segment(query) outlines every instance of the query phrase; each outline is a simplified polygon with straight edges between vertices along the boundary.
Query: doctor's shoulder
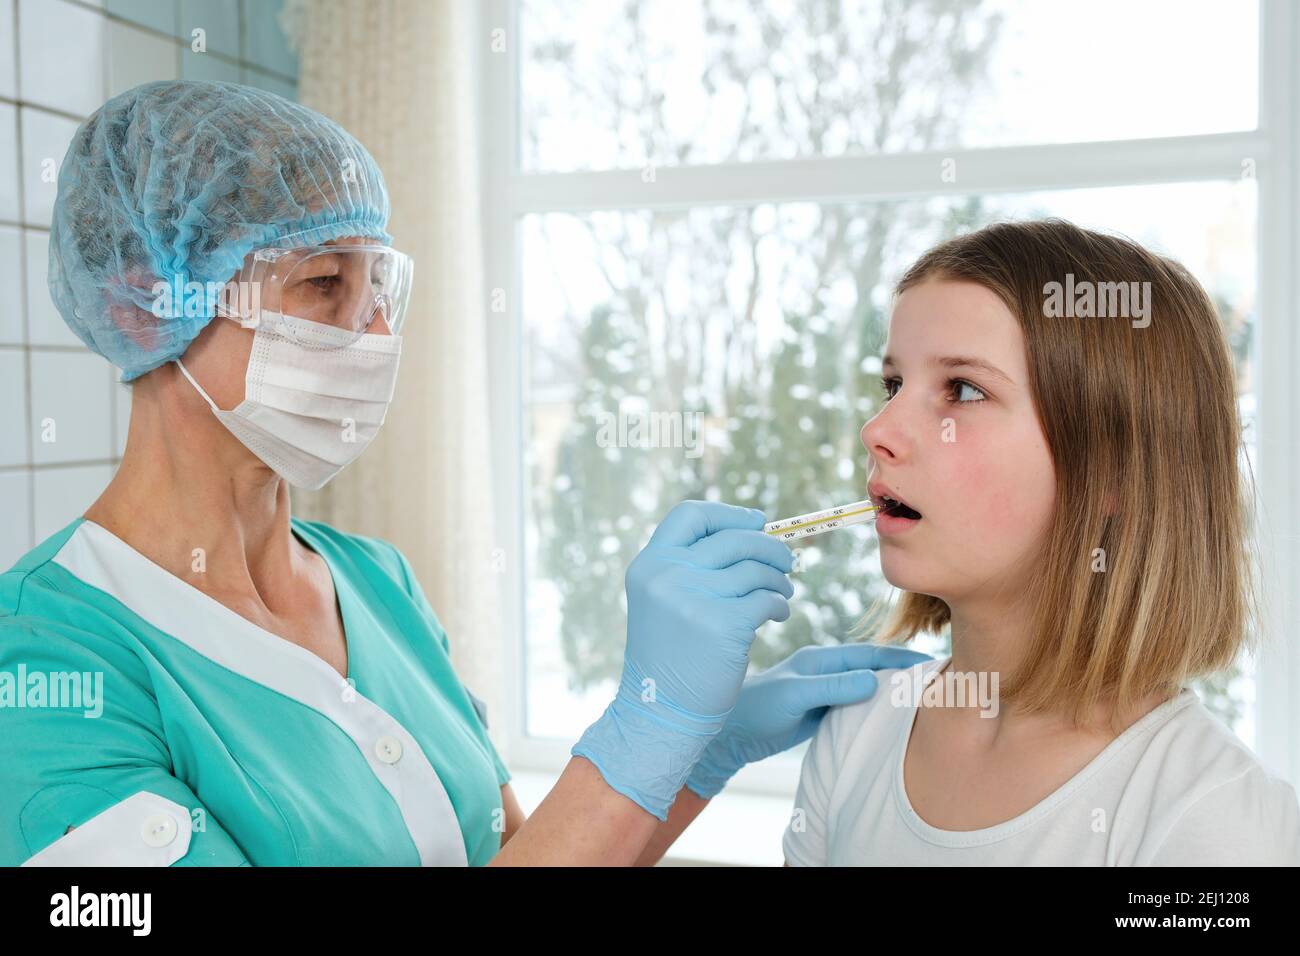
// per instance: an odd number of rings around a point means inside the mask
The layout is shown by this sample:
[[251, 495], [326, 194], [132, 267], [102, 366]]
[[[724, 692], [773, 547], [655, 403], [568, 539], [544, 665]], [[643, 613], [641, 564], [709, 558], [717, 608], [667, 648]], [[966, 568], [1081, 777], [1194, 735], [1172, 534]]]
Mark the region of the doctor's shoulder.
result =
[[33, 672], [38, 662], [60, 663], [63, 668], [85, 666], [97, 671], [109, 666], [148, 684], [145, 668], [140, 660], [138, 643], [123, 622], [108, 611], [114, 605], [57, 560], [80, 523], [76, 520], [38, 544], [0, 574], [0, 673], [25, 664], [27, 672]]
[[[60, 708], [61, 694], [84, 690], [77, 681], [109, 683], [120, 702], [129, 702], [143, 713], [157, 713], [151, 696], [152, 680], [140, 644], [122, 614], [114, 613], [116, 605], [54, 560], [76, 523], [43, 541], [0, 575], [0, 719], [8, 715], [10, 725], [26, 724]], [[92, 687], [86, 687], [85, 698], [93, 699]]]
[[1126, 840], [1117, 832], [1120, 862], [1135, 865], [1206, 866], [1300, 866], [1300, 804], [1294, 786], [1265, 766], [1248, 746], [1203, 704], [1192, 690], [1184, 690], [1177, 700], [1184, 705], [1143, 742], [1143, 753], [1135, 765], [1116, 810], [1116, 830], [1122, 828], [1125, 817], [1142, 822]]
[[56, 533], [51, 535], [21, 556], [9, 567], [0, 574], [0, 619], [26, 612], [31, 613], [55, 582], [59, 569], [52, 563], [74, 532], [79, 522], [72, 522]]

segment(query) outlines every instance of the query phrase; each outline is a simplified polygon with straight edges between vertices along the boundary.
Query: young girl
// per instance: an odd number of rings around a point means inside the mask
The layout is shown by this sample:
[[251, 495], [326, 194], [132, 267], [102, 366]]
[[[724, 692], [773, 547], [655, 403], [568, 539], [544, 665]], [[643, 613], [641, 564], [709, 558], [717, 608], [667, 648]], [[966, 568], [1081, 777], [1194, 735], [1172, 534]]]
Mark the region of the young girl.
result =
[[1202, 706], [1187, 681], [1229, 667], [1249, 638], [1256, 615], [1249, 545], [1249, 483], [1238, 473], [1241, 441], [1230, 353], [1209, 297], [1184, 268], [1131, 242], [1053, 220], [995, 225], [942, 244], [923, 256], [900, 281], [881, 373], [887, 402], [861, 433], [872, 462], [869, 492], [885, 509], [877, 523], [883, 574], [903, 595], [877, 640], [892, 642], [951, 625], [952, 657], [879, 674], [880, 690], [867, 701], [830, 710], [809, 746], [783, 848], [789, 865], [1115, 865], [1300, 864], [1300, 807], [1293, 787], [1268, 773], [1246, 747]]

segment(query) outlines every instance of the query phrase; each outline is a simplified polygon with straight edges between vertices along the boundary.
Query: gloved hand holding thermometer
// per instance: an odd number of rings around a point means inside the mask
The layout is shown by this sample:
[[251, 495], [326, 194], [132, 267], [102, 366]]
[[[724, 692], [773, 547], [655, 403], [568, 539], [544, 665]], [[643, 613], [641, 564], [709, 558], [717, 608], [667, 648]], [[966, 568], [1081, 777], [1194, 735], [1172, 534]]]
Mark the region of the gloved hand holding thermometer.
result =
[[868, 668], [907, 666], [927, 657], [911, 651], [866, 645], [805, 649], [746, 683], [749, 648], [761, 623], [788, 619], [793, 554], [779, 538], [764, 532], [765, 516], [758, 511], [718, 503], [687, 501], [672, 509], [627, 571], [628, 631], [623, 673], [616, 698], [571, 750], [595, 764], [608, 785], [663, 820], [684, 783], [701, 796], [712, 797], [739, 767], [792, 746], [811, 736], [828, 705], [863, 699], [875, 691], [875, 679]]
[[608, 785], [662, 820], [702, 752], [723, 726], [736, 701], [746, 673], [749, 650], [757, 628], [767, 620], [786, 620], [793, 588], [787, 576], [794, 558], [787, 545], [762, 531], [766, 517], [759, 511], [712, 502], [686, 501], [673, 508], [625, 572], [628, 618], [624, 667], [617, 695], [601, 717], [584, 733], [571, 752], [593, 762]]

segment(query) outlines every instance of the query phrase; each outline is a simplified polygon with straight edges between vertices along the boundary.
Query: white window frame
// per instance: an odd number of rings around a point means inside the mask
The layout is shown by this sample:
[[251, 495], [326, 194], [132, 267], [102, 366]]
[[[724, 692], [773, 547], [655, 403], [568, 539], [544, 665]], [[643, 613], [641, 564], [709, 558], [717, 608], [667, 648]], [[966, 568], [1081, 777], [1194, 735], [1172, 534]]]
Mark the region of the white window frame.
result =
[[[1256, 750], [1264, 764], [1300, 786], [1300, 517], [1300, 389], [1295, 389], [1293, 371], [1300, 363], [1295, 304], [1300, 301], [1300, 145], [1294, 107], [1300, 100], [1300, 9], [1286, 0], [1260, 0], [1259, 128], [1246, 132], [1075, 144], [1040, 145], [657, 168], [653, 184], [644, 183], [640, 169], [563, 173], [522, 173], [519, 169], [519, 26], [516, 0], [487, 0], [478, 8], [480, 49], [489, 49], [494, 30], [505, 42], [505, 52], [481, 54], [479, 104], [486, 303], [494, 290], [505, 290], [506, 313], [489, 313], [490, 403], [496, 520], [506, 559], [502, 615], [508, 698], [496, 732], [503, 733], [513, 769], [557, 775], [568, 760], [572, 741], [528, 737], [525, 731], [524, 431], [521, 293], [521, 217], [530, 214], [799, 201], [840, 202], [926, 197], [946, 193], [1002, 193], [1240, 178], [1244, 158], [1254, 159], [1258, 193], [1258, 325], [1256, 332], [1258, 482], [1267, 611], [1256, 685]], [[789, 765], [767, 761], [743, 770], [729, 790], [792, 796], [795, 781]], [[960, 188], [944, 189], [935, 173], [944, 158], [954, 158], [962, 172]]]

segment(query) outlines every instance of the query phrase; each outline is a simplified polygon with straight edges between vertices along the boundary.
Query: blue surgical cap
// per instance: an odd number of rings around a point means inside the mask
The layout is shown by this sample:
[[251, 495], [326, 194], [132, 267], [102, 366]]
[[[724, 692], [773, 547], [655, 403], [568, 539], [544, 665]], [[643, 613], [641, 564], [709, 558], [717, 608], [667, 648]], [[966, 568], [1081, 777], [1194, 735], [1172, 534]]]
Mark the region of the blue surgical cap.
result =
[[381, 172], [368, 151], [341, 126], [313, 110], [269, 92], [235, 83], [182, 80], [145, 83], [110, 99], [78, 128], [59, 170], [50, 239], [48, 282], [54, 303], [70, 327], [87, 346], [121, 369], [124, 383], [180, 356], [213, 317], [212, 300], [206, 297], [157, 309], [159, 285], [184, 291], [191, 282], [224, 284], [234, 278], [250, 251], [270, 245], [308, 246], [351, 235], [392, 243], [385, 229], [391, 208]]

